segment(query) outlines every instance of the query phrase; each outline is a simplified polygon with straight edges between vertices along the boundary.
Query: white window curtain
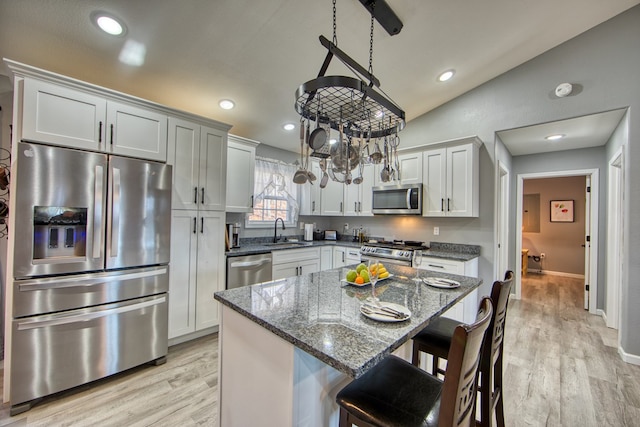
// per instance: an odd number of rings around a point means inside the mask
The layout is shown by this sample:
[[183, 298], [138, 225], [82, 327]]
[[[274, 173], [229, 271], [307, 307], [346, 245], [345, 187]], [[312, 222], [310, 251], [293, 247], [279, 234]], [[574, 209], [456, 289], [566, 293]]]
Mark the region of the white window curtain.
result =
[[299, 209], [299, 185], [293, 184], [293, 175], [297, 169], [295, 165], [285, 163], [277, 160], [257, 157], [255, 162], [254, 209], [252, 213], [246, 215], [245, 226], [250, 228], [273, 227], [274, 222], [278, 217], [283, 219], [285, 224], [292, 227], [297, 225]]

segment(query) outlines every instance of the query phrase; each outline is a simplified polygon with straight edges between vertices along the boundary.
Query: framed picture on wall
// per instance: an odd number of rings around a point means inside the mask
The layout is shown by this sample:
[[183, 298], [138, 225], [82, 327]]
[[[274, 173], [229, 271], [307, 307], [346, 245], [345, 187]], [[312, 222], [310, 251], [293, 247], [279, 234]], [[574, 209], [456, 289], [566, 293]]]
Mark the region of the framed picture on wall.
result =
[[550, 222], [574, 222], [574, 200], [550, 200]]

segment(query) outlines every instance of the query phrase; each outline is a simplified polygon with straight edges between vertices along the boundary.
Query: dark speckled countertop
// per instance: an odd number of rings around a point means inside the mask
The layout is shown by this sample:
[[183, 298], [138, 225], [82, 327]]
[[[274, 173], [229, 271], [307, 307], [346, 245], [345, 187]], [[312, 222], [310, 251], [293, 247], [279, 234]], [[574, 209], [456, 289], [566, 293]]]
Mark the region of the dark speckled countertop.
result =
[[378, 283], [376, 292], [381, 301], [394, 302], [408, 307], [412, 313], [411, 318], [405, 321], [393, 323], [378, 322], [365, 317], [359, 312], [362, 301], [371, 295], [371, 286], [355, 287], [340, 281], [345, 277], [347, 268], [339, 268], [215, 293], [215, 299], [325, 363], [352, 377], [358, 377], [410, 339], [433, 319], [441, 314], [481, 284], [482, 279], [431, 272], [430, 276], [454, 279], [462, 283], [458, 289], [438, 289], [411, 280], [415, 275], [415, 268], [389, 265], [387, 267], [393, 276]]
[[[266, 243], [256, 242], [245, 244], [238, 248], [234, 248], [226, 252], [226, 257], [231, 257], [256, 254], [272, 252], [278, 250], [324, 246], [328, 245], [333, 246], [361, 247], [361, 243], [346, 240], [336, 241], [331, 241], [319, 240], [321, 241], [302, 242], [304, 241], [283, 243], [275, 245]], [[423, 256], [459, 261], [468, 261], [478, 257], [480, 254], [480, 246], [474, 245], [434, 242], [429, 242], [430, 249], [423, 251]]]

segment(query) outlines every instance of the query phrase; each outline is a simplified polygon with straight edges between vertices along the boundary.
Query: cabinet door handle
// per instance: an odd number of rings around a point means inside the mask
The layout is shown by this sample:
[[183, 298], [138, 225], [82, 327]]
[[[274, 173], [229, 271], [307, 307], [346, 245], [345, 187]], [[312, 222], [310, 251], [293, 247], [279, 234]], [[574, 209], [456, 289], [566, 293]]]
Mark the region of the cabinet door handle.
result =
[[315, 201], [312, 201], [312, 212], [315, 212]]
[[343, 204], [344, 203], [340, 202], [340, 211], [342, 214], [343, 210]]
[[203, 234], [204, 230], [204, 217], [201, 217], [201, 234]]
[[201, 192], [201, 204], [202, 204], [206, 203], [204, 202], [205, 196], [205, 189], [206, 188], [202, 187]]
[[110, 144], [113, 145], [114, 126], [112, 123], [110, 126]]
[[361, 203], [362, 202], [358, 202], [358, 212], [362, 213], [360, 212], [362, 212]]
[[342, 252], [342, 262], [345, 263], [346, 261], [345, 256], [345, 252]]
[[356, 202], [354, 202], [354, 211], [357, 212], [358, 212], [358, 203]]
[[442, 198], [441, 201], [441, 212], [444, 212], [444, 198]]
[[450, 198], [447, 198], [447, 211], [451, 212], [450, 211]]
[[253, 208], [254, 206], [254, 196], [252, 195], [250, 199], [250, 207]]
[[101, 120], [99, 123], [99, 141], [97, 142], [101, 143], [102, 141], [102, 133], [103, 123]]
[[198, 191], [197, 187], [194, 187], [194, 204], [197, 204], [197, 201]]
[[193, 219], [193, 234], [196, 234], [197, 232], [197, 219], [195, 216]]

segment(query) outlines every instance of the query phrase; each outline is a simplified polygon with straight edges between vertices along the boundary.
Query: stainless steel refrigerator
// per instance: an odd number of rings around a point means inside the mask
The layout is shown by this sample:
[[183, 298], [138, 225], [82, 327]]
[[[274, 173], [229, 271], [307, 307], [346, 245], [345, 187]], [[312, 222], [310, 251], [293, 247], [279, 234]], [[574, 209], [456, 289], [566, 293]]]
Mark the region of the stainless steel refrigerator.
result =
[[163, 362], [167, 352], [167, 303], [171, 210], [171, 166], [154, 162], [24, 142], [20, 142], [18, 149], [15, 239], [10, 381], [11, 412], [15, 414], [29, 409], [34, 399], [101, 378], [150, 361]]

